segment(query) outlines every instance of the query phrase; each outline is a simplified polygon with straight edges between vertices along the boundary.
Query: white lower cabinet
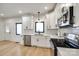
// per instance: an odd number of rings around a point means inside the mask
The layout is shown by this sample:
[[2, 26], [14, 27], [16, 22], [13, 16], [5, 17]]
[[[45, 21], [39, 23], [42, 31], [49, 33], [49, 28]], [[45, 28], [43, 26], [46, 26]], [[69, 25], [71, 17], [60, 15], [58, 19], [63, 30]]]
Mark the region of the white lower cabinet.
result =
[[57, 56], [61, 56], [58, 50], [57, 55]]
[[34, 46], [43, 47], [50, 48], [50, 37], [46, 36], [42, 36], [38, 35], [40, 36], [34, 35], [32, 36], [31, 37], [31, 45]]

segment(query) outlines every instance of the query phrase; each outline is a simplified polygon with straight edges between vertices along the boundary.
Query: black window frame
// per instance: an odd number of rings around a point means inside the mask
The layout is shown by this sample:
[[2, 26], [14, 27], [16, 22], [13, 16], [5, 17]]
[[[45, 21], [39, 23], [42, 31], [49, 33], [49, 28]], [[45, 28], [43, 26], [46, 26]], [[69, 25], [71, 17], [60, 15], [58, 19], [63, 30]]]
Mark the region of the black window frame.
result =
[[37, 32], [36, 29], [36, 23], [40, 22], [36, 22], [35, 23], [35, 33], [44, 33], [45, 32], [44, 29], [44, 22], [45, 21], [41, 22], [40, 23], [43, 23], [43, 32]]
[[17, 34], [17, 24], [23, 24], [21, 23], [16, 23], [16, 35], [20, 35], [21, 34]]

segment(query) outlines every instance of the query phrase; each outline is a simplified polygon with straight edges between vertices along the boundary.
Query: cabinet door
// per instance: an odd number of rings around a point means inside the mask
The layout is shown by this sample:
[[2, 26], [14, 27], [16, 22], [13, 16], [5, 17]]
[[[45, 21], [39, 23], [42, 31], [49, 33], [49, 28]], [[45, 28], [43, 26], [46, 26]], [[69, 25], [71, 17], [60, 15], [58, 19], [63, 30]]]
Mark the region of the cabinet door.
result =
[[55, 29], [56, 27], [56, 15], [55, 14], [57, 13], [54, 12], [52, 13], [50, 13], [48, 19], [50, 21], [46, 22], [48, 23], [48, 29]]
[[39, 37], [38, 39], [37, 37], [37, 46], [44, 47], [44, 44], [45, 42], [43, 37]]
[[42, 37], [38, 39], [40, 41], [36, 42], [39, 44], [37, 45], [41, 47], [45, 47], [49, 48], [50, 46], [49, 38], [45, 37]]
[[50, 37], [46, 36], [45, 37], [44, 41], [46, 41], [44, 43], [45, 47], [51, 48], [50, 47]]
[[74, 17], [75, 15], [74, 20], [74, 27], [77, 26], [79, 26], [79, 12], [78, 14], [79, 10], [79, 5], [77, 6], [78, 5], [74, 6]]
[[32, 21], [32, 17], [30, 16], [26, 16], [22, 17], [23, 22], [22, 20], [23, 24], [23, 29], [32, 29], [32, 23], [31, 25]]
[[50, 40], [49, 42], [50, 38], [48, 37], [42, 36], [38, 35], [40, 36], [32, 36], [31, 38], [31, 42], [32, 46], [45, 47], [50, 48]]
[[61, 56], [60, 52], [58, 50], [57, 55], [60, 56]]
[[55, 27], [56, 22], [54, 21], [56, 20], [55, 17], [56, 17], [55, 14], [56, 13], [51, 13], [50, 16], [50, 25], [51, 29], [54, 29]]
[[31, 45], [33, 46], [37, 46], [37, 38], [35, 36], [31, 36]]

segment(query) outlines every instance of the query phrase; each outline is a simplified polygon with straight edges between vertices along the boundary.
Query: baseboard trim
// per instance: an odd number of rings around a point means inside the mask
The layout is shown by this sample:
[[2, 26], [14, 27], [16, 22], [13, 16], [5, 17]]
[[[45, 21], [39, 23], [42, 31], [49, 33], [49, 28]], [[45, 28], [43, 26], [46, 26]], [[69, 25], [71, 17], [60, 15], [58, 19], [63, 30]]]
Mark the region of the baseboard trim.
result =
[[26, 46], [31, 47], [31, 45], [23, 45]]
[[42, 48], [51, 49], [51, 47], [44, 47], [40, 46], [32, 45], [32, 47]]

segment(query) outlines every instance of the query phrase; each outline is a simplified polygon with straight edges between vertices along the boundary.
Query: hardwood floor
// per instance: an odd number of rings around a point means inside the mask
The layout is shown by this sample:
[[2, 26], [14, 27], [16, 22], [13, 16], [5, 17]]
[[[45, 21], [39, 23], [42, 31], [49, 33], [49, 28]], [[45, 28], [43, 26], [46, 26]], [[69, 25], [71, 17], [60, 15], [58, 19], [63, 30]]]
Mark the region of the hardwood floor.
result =
[[51, 56], [51, 49], [45, 48], [31, 47], [24, 46], [19, 44], [20, 43], [16, 43], [11, 41], [5, 41], [7, 40], [3, 41], [0, 41], [0, 56]]

